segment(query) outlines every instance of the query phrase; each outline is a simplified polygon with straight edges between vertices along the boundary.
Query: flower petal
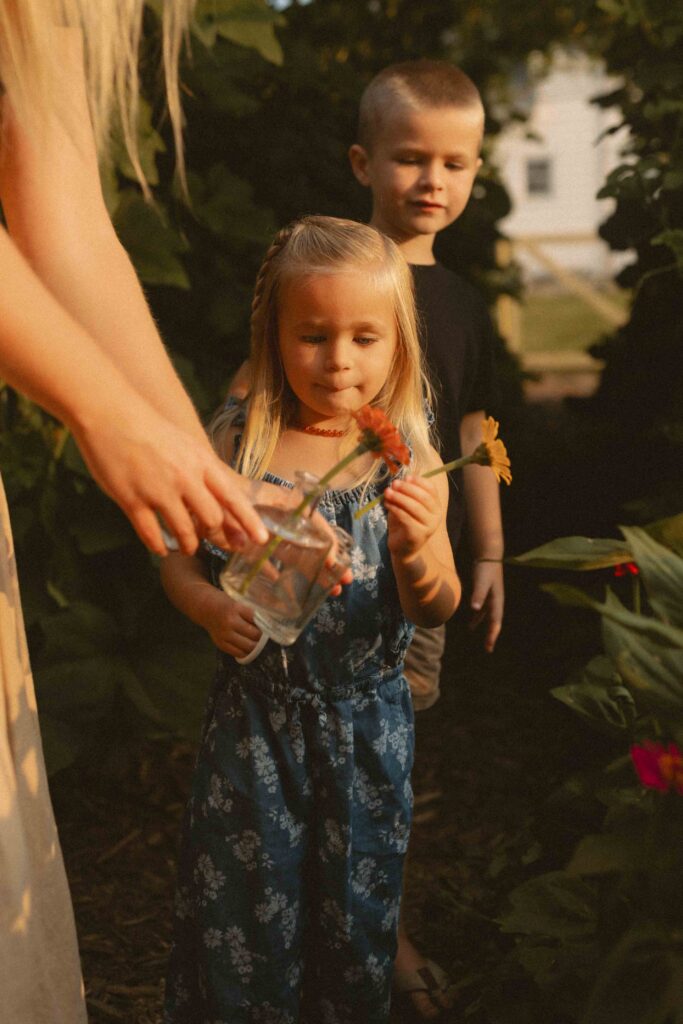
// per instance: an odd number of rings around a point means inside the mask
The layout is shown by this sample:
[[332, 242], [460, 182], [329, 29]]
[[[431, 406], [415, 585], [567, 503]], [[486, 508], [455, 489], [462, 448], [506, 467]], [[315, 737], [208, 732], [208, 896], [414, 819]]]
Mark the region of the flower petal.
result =
[[366, 405], [353, 414], [361, 431], [361, 441], [376, 458], [383, 458], [392, 474], [396, 474], [402, 465], [408, 465], [410, 461], [410, 451], [403, 441], [397, 429], [381, 409]]

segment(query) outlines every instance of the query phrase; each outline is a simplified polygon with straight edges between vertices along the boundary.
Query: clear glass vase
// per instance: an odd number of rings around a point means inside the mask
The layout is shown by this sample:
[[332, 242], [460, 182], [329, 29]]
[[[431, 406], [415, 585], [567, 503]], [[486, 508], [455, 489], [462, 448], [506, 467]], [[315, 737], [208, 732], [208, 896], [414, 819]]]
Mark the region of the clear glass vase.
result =
[[[314, 515], [319, 478], [307, 473], [297, 473], [297, 485], [294, 489], [276, 488], [280, 493], [274, 496], [271, 484], [264, 502], [257, 492], [255, 507], [269, 532], [269, 541], [264, 545], [250, 544], [230, 556], [220, 575], [220, 584], [229, 596], [253, 609], [255, 622], [263, 632], [280, 644], [288, 645], [294, 642], [351, 563], [352, 540], [349, 534]], [[294, 516], [294, 511], [306, 495], [313, 495], [313, 500], [303, 513]], [[332, 550], [334, 557], [334, 565], [325, 565]]]

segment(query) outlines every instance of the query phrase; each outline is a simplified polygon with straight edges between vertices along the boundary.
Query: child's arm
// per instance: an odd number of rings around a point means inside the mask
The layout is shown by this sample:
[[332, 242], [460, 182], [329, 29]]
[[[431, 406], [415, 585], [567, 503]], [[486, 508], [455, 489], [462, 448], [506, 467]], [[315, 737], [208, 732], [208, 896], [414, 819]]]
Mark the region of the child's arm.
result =
[[200, 558], [171, 553], [161, 563], [161, 580], [167, 595], [176, 608], [208, 632], [215, 646], [236, 658], [242, 658], [251, 653], [261, 637], [261, 632], [253, 622], [253, 613], [250, 608], [231, 599], [221, 590], [211, 584], [207, 576], [205, 565]]
[[[492, 652], [501, 630], [504, 604], [503, 556], [504, 544], [500, 504], [499, 485], [493, 473], [486, 467], [471, 465], [463, 469], [465, 499], [473, 559], [473, 584], [470, 604], [474, 614], [471, 621], [471, 628], [476, 628], [484, 619], [487, 623], [484, 645], [486, 650]], [[469, 413], [463, 417], [460, 431], [462, 452], [468, 453], [476, 448], [481, 440], [481, 423], [486, 414], [483, 410]]]
[[238, 369], [230, 382], [228, 389], [228, 395], [236, 398], [242, 400], [246, 398], [249, 391], [250, 383], [250, 368], [249, 361], [245, 360]]
[[[402, 608], [407, 617], [417, 625], [428, 628], [440, 625], [454, 613], [460, 600], [461, 586], [456, 570], [446, 528], [446, 512], [448, 500], [448, 482], [444, 474], [429, 478], [411, 476], [393, 482], [384, 494], [388, 515], [389, 545]], [[438, 454], [432, 450], [432, 469], [442, 464]]]

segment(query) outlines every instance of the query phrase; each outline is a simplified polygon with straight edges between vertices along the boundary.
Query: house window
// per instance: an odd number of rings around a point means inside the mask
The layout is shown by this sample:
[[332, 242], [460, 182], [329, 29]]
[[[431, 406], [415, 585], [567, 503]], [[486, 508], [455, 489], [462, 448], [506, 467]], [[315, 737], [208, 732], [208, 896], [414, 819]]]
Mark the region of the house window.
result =
[[537, 158], [527, 160], [527, 190], [529, 195], [549, 195], [551, 191], [551, 162], [549, 158]]

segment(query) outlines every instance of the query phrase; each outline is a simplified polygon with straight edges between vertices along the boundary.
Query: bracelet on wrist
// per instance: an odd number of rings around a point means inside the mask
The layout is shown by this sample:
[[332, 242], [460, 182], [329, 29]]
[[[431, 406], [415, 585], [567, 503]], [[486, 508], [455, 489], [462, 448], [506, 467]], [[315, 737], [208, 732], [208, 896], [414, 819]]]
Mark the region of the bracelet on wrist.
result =
[[477, 557], [472, 560], [476, 563], [504, 563], [504, 558]]

